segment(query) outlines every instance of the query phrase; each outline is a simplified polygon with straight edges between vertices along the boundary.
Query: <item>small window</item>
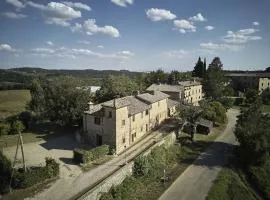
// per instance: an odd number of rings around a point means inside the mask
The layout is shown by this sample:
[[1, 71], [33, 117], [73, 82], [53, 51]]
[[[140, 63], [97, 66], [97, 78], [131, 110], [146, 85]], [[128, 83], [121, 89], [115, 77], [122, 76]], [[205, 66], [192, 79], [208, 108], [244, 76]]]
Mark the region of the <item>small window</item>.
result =
[[102, 124], [101, 123], [101, 121], [100, 117], [95, 117], [94, 119], [94, 123], [98, 125]]
[[135, 122], [135, 115], [133, 115], [132, 118], [133, 122]]
[[122, 142], [124, 145], [125, 141], [125, 137], [122, 138]]
[[141, 133], [143, 130], [143, 126], [141, 126]]
[[146, 109], [145, 114], [148, 115], [149, 113], [148, 109], [147, 111]]
[[122, 126], [126, 125], [125, 124], [125, 120], [122, 120]]
[[112, 118], [112, 112], [110, 110], [108, 113], [108, 118]]
[[136, 133], [135, 131], [134, 136], [136, 139]]

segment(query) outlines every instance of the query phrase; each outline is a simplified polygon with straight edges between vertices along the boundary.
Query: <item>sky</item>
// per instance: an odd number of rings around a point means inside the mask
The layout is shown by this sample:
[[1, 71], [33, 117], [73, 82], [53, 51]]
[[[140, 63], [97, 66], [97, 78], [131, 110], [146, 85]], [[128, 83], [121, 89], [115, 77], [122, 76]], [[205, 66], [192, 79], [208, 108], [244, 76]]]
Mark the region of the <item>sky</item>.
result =
[[225, 69], [246, 70], [262, 70], [270, 66], [270, 14], [269, 10], [270, 0], [199, 0], [80, 0], [75, 1], [17, 0], [0, 0], [0, 68], [27, 67], [39, 67], [51, 69], [113, 69], [117, 70], [124, 69], [134, 71], [150, 71], [160, 68], [166, 71], [176, 70], [181, 71], [188, 71], [192, 70], [199, 56], [206, 58], [208, 65], [216, 55], [220, 57]]

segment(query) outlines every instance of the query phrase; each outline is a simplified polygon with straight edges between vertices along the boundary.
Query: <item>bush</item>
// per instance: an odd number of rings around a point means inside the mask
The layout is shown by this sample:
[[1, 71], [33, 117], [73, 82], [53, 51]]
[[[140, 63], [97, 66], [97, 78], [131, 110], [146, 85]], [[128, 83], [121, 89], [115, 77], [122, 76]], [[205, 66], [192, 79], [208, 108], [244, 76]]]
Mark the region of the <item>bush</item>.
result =
[[80, 163], [87, 163], [91, 161], [93, 161], [101, 157], [109, 154], [110, 153], [110, 149], [108, 145], [103, 145], [89, 150], [85, 149], [81, 149], [77, 148], [73, 150], [73, 160], [74, 162], [79, 164]]
[[0, 136], [7, 135], [8, 135], [8, 134], [10, 130], [10, 124], [8, 123], [2, 122], [4, 123], [0, 123]]
[[13, 135], [15, 134], [19, 134], [19, 132], [22, 132], [25, 128], [22, 122], [18, 120], [14, 120], [16, 121], [12, 121], [10, 125], [11, 127], [9, 133], [9, 134]]
[[236, 98], [234, 104], [234, 105], [239, 106], [242, 104], [243, 104], [244, 100], [244, 98]]
[[16, 171], [15, 171], [12, 182], [12, 187], [18, 189], [22, 189], [30, 187], [42, 182], [48, 179], [53, 178], [59, 175], [59, 165], [54, 159], [50, 158], [46, 158], [46, 166], [44, 167], [33, 167], [29, 168], [26, 172], [21, 168]]
[[0, 194], [2, 194], [8, 192], [8, 188], [11, 176], [12, 166], [11, 168], [11, 163], [1, 151], [0, 152]]
[[235, 99], [231, 98], [222, 98], [219, 100], [221, 104], [225, 107], [226, 110], [230, 109], [234, 104], [235, 103]]

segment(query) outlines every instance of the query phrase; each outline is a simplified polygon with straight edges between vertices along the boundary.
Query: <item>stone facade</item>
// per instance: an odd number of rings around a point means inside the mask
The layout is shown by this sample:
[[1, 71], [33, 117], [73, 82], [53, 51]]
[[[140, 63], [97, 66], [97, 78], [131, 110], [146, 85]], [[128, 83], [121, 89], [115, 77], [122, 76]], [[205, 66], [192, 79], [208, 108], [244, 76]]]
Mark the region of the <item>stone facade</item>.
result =
[[238, 90], [244, 92], [248, 89], [256, 89], [260, 94], [263, 90], [270, 89], [270, 73], [230, 73], [230, 74], [225, 75], [231, 79], [232, 85], [235, 90]]
[[94, 146], [105, 144], [107, 144], [115, 148], [117, 154], [122, 152], [155, 127], [161, 124], [164, 120], [168, 118], [170, 108], [175, 107], [177, 103], [170, 100], [170, 105], [168, 105], [168, 95], [161, 92], [155, 92], [151, 94], [149, 93], [141, 94], [134, 96], [130, 96], [112, 100], [98, 105], [89, 104], [89, 110], [84, 113], [84, 130], [87, 140]]
[[190, 103], [196, 106], [199, 105], [199, 101], [203, 99], [202, 87], [201, 83], [196, 81], [182, 81], [184, 82], [179, 82], [178, 85], [157, 84], [153, 84], [147, 88], [147, 91], [160, 91], [164, 93], [168, 94], [170, 99], [184, 103]]

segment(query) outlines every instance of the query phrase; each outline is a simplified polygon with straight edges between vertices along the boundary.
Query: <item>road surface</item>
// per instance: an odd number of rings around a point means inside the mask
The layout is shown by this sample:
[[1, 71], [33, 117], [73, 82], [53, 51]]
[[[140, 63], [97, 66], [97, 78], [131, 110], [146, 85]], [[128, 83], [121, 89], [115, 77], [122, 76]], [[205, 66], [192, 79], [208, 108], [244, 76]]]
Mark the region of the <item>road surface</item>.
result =
[[215, 141], [213, 145], [212, 145], [195, 160], [193, 164], [188, 167], [176, 180], [163, 194], [158, 200], [204, 200], [216, 177], [221, 168], [226, 164], [228, 160], [226, 152], [227, 151], [232, 149], [232, 144], [236, 143], [235, 137], [233, 133], [236, 122], [236, 118], [239, 113], [239, 111], [235, 109], [230, 109], [227, 113], [228, 120], [228, 124], [226, 128], [223, 132]]

